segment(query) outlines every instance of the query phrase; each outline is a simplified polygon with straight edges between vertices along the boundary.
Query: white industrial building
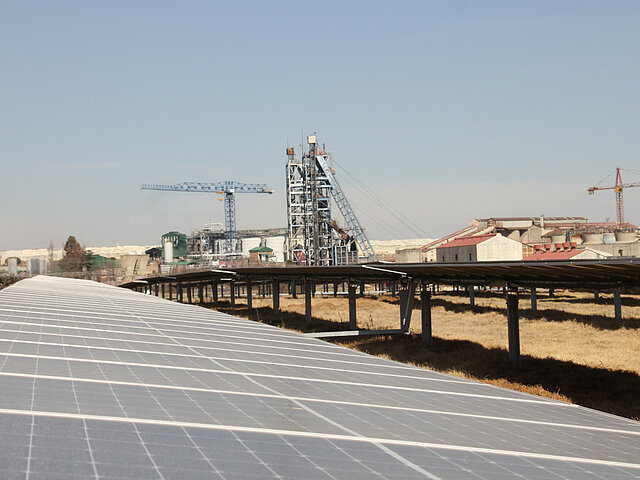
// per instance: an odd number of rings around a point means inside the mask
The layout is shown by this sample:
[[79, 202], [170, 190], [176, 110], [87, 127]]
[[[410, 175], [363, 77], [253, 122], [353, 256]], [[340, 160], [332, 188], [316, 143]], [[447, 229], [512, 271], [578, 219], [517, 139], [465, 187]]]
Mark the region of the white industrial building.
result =
[[498, 233], [461, 237], [455, 239], [436, 248], [436, 261], [448, 263], [463, 262], [500, 261], [518, 260], [522, 260], [523, 256], [522, 244], [518, 241], [505, 237]]

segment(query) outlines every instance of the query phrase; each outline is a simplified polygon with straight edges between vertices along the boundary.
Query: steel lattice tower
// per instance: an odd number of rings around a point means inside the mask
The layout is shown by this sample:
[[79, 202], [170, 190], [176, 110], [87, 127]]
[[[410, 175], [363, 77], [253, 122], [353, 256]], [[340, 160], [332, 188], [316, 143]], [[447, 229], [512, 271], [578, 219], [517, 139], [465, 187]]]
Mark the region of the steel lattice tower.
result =
[[[294, 148], [287, 148], [288, 161], [286, 166], [288, 231], [288, 253], [291, 260], [298, 264], [323, 266], [358, 262], [358, 252], [354, 251], [353, 261], [348, 253], [350, 242], [356, 242], [363, 257], [370, 261], [378, 260], [365, 234], [339, 185], [331, 168], [329, 154], [317, 146], [316, 135], [307, 136], [308, 152], [303, 152], [301, 158], [296, 158]], [[347, 224], [350, 234], [349, 240], [346, 244], [344, 238], [334, 237], [336, 228], [332, 223], [331, 201], [333, 197]]]

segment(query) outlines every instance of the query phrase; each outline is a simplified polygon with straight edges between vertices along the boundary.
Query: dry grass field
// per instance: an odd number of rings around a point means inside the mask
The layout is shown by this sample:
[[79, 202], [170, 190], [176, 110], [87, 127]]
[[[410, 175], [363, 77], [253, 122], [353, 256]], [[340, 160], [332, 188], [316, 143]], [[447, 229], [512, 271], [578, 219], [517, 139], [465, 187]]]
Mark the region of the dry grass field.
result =
[[[467, 295], [461, 292], [438, 293], [432, 300], [433, 344], [422, 344], [419, 305], [416, 300], [410, 336], [381, 336], [333, 340], [342, 345], [395, 360], [501, 386], [574, 403], [640, 420], [640, 297], [623, 296], [623, 322], [614, 321], [612, 296], [602, 295], [596, 302], [592, 294], [556, 291], [554, 298], [538, 294], [538, 312], [531, 311], [529, 297], [522, 294], [520, 301], [520, 328], [522, 364], [517, 367], [508, 362], [506, 304], [500, 292], [477, 292], [475, 306], [471, 308]], [[270, 298], [254, 298], [254, 310], [248, 313], [240, 298], [235, 309], [223, 306], [218, 309], [241, 316], [301, 331], [348, 329], [348, 298], [318, 297], [313, 299], [313, 322], [308, 326], [304, 321], [304, 298], [295, 298], [281, 297], [281, 315], [277, 319], [272, 315]], [[366, 297], [357, 299], [358, 327], [370, 329], [399, 328], [399, 308], [397, 298], [385, 296], [377, 298]]]

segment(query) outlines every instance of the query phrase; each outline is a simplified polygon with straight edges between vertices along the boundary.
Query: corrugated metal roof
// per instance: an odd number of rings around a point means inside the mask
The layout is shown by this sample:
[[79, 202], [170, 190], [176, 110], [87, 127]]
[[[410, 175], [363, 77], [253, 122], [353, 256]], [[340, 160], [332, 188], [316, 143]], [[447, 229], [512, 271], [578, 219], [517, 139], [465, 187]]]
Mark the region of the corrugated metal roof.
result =
[[464, 237], [460, 237], [450, 242], [437, 247], [438, 249], [443, 248], [451, 248], [476, 245], [496, 236], [498, 234], [492, 233], [494, 234], [489, 234], [479, 235]]
[[536, 253], [525, 256], [523, 260], [527, 261], [544, 260], [565, 260], [570, 259], [586, 251], [585, 249], [572, 249], [572, 250], [536, 252]]
[[427, 250], [438, 246], [443, 243], [445, 243], [451, 238], [468, 233], [472, 231], [477, 232], [477, 227], [472, 225], [471, 225], [446, 236], [440, 238], [422, 247], [423, 250]]

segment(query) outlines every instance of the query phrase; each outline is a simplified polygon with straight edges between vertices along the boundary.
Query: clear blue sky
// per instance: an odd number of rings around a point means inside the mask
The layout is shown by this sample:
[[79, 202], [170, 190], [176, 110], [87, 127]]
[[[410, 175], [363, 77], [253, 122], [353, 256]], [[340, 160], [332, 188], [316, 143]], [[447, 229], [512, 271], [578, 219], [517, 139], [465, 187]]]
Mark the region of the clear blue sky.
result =
[[[139, 191], [140, 183], [227, 180], [265, 183], [278, 191], [273, 195], [238, 195], [239, 228], [286, 226], [284, 163], [286, 142], [298, 146], [301, 134], [316, 131], [338, 162], [392, 207], [413, 220], [422, 234], [435, 237], [462, 227], [473, 217], [536, 215], [582, 215], [594, 220], [615, 219], [614, 194], [603, 191], [590, 198], [585, 191], [618, 166], [639, 169], [640, 139], [640, 1], [454, 1], [340, 2], [90, 1], [0, 1], [0, 159], [3, 195], [0, 204], [0, 249], [46, 247], [51, 239], [59, 247], [70, 233], [87, 245], [155, 243], [166, 230], [190, 231], [209, 221], [223, 221], [222, 203], [213, 195]], [[416, 236], [391, 213], [376, 206], [342, 178], [347, 195], [352, 198], [371, 239]], [[627, 220], [640, 223], [640, 188], [625, 191]]]

